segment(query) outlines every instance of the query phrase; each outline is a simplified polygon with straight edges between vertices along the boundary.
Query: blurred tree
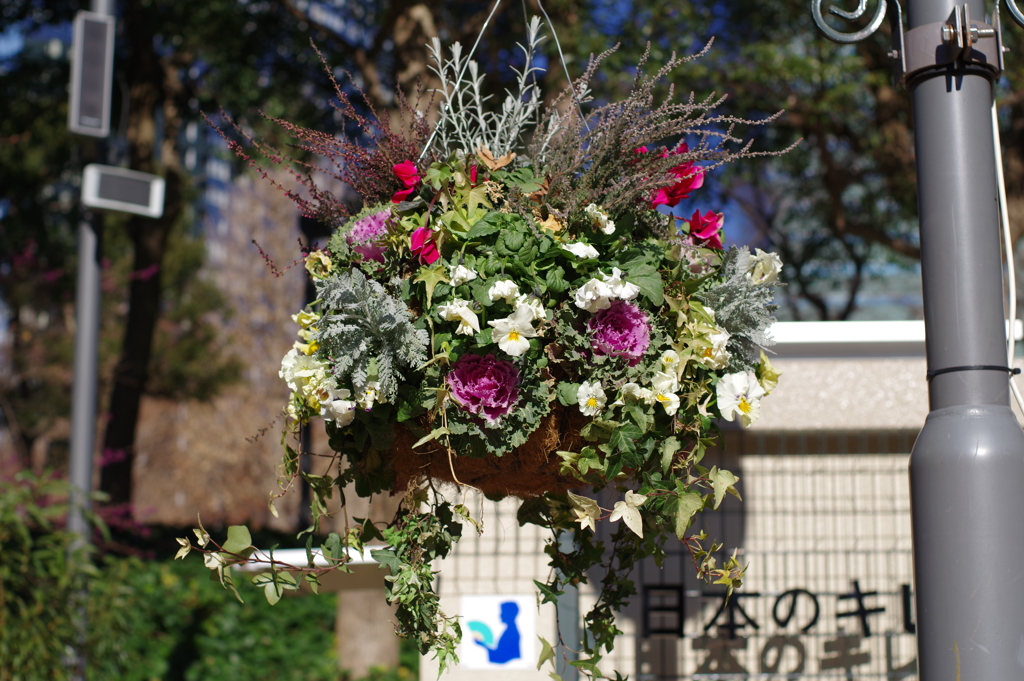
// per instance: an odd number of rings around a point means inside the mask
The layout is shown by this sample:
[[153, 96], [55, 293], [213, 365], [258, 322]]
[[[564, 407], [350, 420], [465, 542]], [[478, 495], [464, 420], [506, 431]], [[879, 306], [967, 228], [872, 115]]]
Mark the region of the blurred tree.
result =
[[[409, 92], [419, 83], [431, 86], [424, 43], [435, 34], [446, 40], [472, 41], [484, 23], [491, 3], [394, 0], [343, 6], [286, 0], [264, 2], [146, 0], [118, 4], [120, 16], [116, 56], [112, 156], [134, 169], [163, 175], [167, 184], [163, 217], [109, 216], [103, 253], [110, 264], [105, 276], [105, 334], [107, 407], [101, 487], [116, 505], [130, 502], [135, 433], [141, 396], [148, 393], [185, 398], [206, 398], [238, 374], [238, 363], [222, 353], [204, 316], [224, 309], [223, 300], [196, 276], [202, 255], [192, 203], [195, 191], [183, 164], [183, 133], [187, 123], [224, 109], [244, 128], [279, 143], [281, 130], [265, 121], [259, 112], [338, 133], [328, 100], [332, 91], [329, 76], [335, 74], [356, 100], [388, 117], [395, 109], [395, 88]], [[67, 435], [72, 354], [75, 227], [79, 219], [77, 195], [82, 159], [96, 156], [96, 140], [70, 137], [65, 130], [68, 71], [65, 42], [78, 3], [62, 0], [11, 0], [0, 11], [0, 34], [25, 41], [24, 48], [0, 55], [0, 297], [6, 309], [11, 339], [13, 376], [5, 377], [0, 407], [19, 444], [26, 465], [33, 447]], [[493, 23], [514, 30], [525, 23], [518, 7]], [[309, 44], [312, 37], [335, 71], [327, 73]], [[497, 61], [512, 51], [502, 38], [490, 52]]]
[[740, 136], [753, 137], [757, 150], [781, 150], [802, 139], [790, 153], [733, 166], [709, 186], [720, 207], [731, 201], [741, 207], [757, 233], [755, 245], [778, 251], [786, 264], [784, 300], [795, 318], [846, 319], [855, 311], [868, 263], [891, 262], [910, 267], [919, 256], [916, 228], [916, 192], [909, 95], [892, 85], [887, 24], [872, 38], [852, 46], [839, 46], [824, 39], [814, 26], [806, 3], [790, 0], [724, 2], [703, 0], [686, 3], [597, 0], [603, 28], [631, 49], [621, 50], [608, 72], [628, 75], [639, 45], [651, 41], [651, 60], [658, 64], [671, 50], [693, 54], [714, 37], [710, 52], [678, 73], [674, 85], [683, 93], [728, 95], [723, 111], [738, 117], [760, 119], [785, 109], [785, 114], [769, 126], [739, 128]]

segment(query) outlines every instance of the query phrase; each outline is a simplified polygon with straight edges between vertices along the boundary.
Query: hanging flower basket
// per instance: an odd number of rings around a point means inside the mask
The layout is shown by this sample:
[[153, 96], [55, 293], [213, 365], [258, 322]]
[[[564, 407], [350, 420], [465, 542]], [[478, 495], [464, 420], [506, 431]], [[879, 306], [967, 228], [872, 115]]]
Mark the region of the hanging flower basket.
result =
[[[701, 575], [733, 588], [743, 572], [734, 558], [722, 564], [687, 531], [696, 513], [717, 507], [738, 479], [729, 472], [699, 465], [717, 433], [715, 418], [751, 424], [778, 378], [761, 349], [770, 343], [771, 301], [782, 264], [775, 254], [723, 247], [724, 216], [692, 205], [716, 167], [751, 153], [731, 135], [737, 120], [713, 114], [718, 101], [655, 101], [656, 87], [686, 60], [674, 58], [649, 76], [641, 63], [633, 88], [624, 100], [588, 109], [588, 85], [604, 54], [542, 113], [533, 60], [541, 25], [535, 19], [523, 50], [517, 87], [498, 111], [485, 107], [477, 68], [455, 48], [447, 61], [434, 43], [440, 110], [436, 126], [402, 98], [410, 127], [402, 132], [360, 114], [339, 88], [338, 112], [364, 130], [366, 140], [335, 139], [285, 124], [304, 149], [334, 162], [331, 172], [362, 196], [363, 209], [350, 217], [343, 202], [300, 174], [305, 190], [289, 191], [303, 209], [337, 227], [328, 244], [303, 256], [318, 299], [293, 317], [300, 337], [281, 363], [280, 374], [292, 392], [286, 410], [290, 433], [307, 423], [325, 421], [334, 467], [319, 475], [304, 474], [313, 491], [314, 518], [319, 521], [333, 486], [353, 486], [357, 494], [404, 494], [406, 501], [394, 522], [382, 528], [363, 523], [323, 551], [344, 562], [335, 545], [358, 546], [376, 536], [389, 544], [375, 554], [393, 570], [388, 597], [398, 604], [399, 631], [439, 654], [442, 666], [453, 660], [458, 628], [439, 611], [430, 576], [430, 560], [445, 556], [466, 522], [477, 525], [457, 496], [472, 488], [492, 498], [523, 498], [520, 519], [574, 534], [576, 551], [549, 548], [556, 574], [541, 592], [551, 601], [562, 584], [586, 581], [588, 569], [609, 554], [596, 548], [595, 523], [621, 521], [605, 566], [610, 572], [588, 621], [589, 674], [614, 638], [613, 612], [635, 591], [627, 575], [637, 560], [660, 552], [660, 535], [673, 533], [690, 548]], [[600, 508], [592, 493], [611, 486], [625, 495], [612, 509]], [[296, 450], [288, 446], [284, 469], [288, 483], [299, 475]], [[227, 563], [241, 558], [237, 551], [220, 551]], [[254, 142], [271, 159], [279, 154]]]

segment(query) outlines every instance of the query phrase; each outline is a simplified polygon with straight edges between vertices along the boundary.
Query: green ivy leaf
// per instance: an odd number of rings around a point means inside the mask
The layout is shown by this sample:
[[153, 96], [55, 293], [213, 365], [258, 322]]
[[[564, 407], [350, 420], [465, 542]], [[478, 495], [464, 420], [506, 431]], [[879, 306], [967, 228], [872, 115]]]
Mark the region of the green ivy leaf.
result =
[[450, 282], [443, 262], [439, 260], [435, 265], [421, 268], [414, 281], [418, 283], [424, 283], [426, 292], [426, 298], [427, 308], [431, 307], [434, 290], [438, 283], [445, 282]]
[[541, 643], [542, 649], [538, 659], [537, 668], [539, 670], [545, 662], [550, 661], [554, 664], [555, 654], [552, 645], [542, 637], [537, 636]]
[[703, 509], [704, 503], [704, 499], [699, 493], [692, 491], [688, 491], [678, 495], [678, 503], [675, 520], [675, 534], [681, 542], [684, 538], [691, 519], [696, 513]]
[[718, 469], [716, 465], [708, 472], [707, 477], [711, 481], [714, 493], [714, 509], [718, 509], [727, 491], [733, 494], [738, 498], [741, 498], [739, 494], [734, 487], [739, 478], [729, 471], [722, 469]]
[[445, 427], [440, 427], [434, 429], [427, 435], [419, 439], [411, 448], [414, 449], [426, 443], [437, 439], [443, 435], [450, 434], [451, 431]]
[[251, 548], [251, 537], [248, 529], [244, 526], [230, 526], [228, 529], [228, 536], [226, 541], [222, 547], [224, 552], [241, 555], [245, 553], [246, 549]]
[[671, 465], [675, 455], [680, 450], [680, 444], [678, 438], [672, 436], [667, 438], [662, 442], [661, 449], [661, 462], [662, 472], [667, 473]]
[[399, 573], [401, 562], [394, 550], [388, 549], [375, 549], [370, 552], [373, 559], [383, 566], [389, 568], [392, 576], [398, 575]]
[[555, 591], [550, 585], [534, 580], [534, 583], [542, 595], [542, 599], [541, 603], [556, 602], [558, 596], [564, 595], [564, 591]]

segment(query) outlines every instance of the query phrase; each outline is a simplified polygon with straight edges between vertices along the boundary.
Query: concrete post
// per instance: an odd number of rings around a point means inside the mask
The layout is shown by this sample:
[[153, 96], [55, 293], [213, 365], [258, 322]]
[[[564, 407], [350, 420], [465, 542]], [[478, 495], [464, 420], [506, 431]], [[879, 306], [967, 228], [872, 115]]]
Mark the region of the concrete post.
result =
[[[991, 72], [959, 62], [918, 74], [908, 84], [913, 100], [928, 366], [930, 372], [959, 368], [932, 376], [929, 389], [931, 411], [913, 449], [910, 466], [920, 680], [947, 681], [1024, 678], [1024, 438], [1023, 433], [1010, 409], [1006, 371], [988, 367], [1006, 367], [1006, 358], [997, 192], [990, 109], [993, 99]], [[908, 0], [909, 29], [949, 19], [955, 0]], [[970, 2], [970, 17], [985, 17], [983, 2]]]

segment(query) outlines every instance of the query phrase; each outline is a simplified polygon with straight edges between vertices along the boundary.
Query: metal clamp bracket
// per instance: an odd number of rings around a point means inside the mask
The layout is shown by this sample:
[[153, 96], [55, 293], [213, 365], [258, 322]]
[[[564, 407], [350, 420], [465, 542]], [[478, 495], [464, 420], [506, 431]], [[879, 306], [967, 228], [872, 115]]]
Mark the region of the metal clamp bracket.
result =
[[902, 26], [901, 11], [897, 1], [893, 0], [890, 16], [893, 49], [889, 56], [895, 60], [895, 81], [905, 86], [909, 79], [924, 71], [944, 66], [960, 60], [967, 64], [982, 66], [998, 76], [1004, 69], [1002, 38], [998, 10], [993, 25], [971, 20], [968, 4], [957, 5], [947, 21], [926, 24], [904, 32]]

